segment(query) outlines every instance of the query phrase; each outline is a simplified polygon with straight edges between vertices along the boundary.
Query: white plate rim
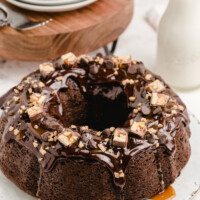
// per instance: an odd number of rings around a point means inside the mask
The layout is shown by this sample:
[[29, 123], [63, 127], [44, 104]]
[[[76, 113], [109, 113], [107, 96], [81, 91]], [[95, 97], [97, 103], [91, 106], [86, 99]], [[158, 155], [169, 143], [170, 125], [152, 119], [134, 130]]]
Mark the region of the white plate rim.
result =
[[58, 12], [69, 11], [81, 8], [91, 4], [97, 1], [98, 0], [87, 0], [83, 2], [67, 5], [50, 6], [40, 6], [28, 4], [26, 3], [18, 2], [14, 0], [8, 0], [6, 1], [16, 6], [24, 9], [29, 10], [40, 12]]
[[39, 0], [19, 0], [17, 1], [33, 5], [44, 5], [48, 6], [67, 4], [65, 5], [70, 4], [72, 4], [84, 2], [87, 0], [54, 0], [56, 1], [51, 0], [47, 0], [43, 1]]

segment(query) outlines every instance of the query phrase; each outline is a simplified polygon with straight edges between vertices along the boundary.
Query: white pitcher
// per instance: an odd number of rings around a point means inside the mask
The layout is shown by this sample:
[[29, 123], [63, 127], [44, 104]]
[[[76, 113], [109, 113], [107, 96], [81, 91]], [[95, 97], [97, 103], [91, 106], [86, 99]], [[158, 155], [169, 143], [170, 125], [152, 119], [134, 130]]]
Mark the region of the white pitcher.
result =
[[170, 0], [166, 11], [160, 23], [158, 35], [158, 45], [157, 52], [156, 73], [160, 74], [171, 86], [178, 88], [187, 89], [196, 87], [200, 86], [200, 0]]

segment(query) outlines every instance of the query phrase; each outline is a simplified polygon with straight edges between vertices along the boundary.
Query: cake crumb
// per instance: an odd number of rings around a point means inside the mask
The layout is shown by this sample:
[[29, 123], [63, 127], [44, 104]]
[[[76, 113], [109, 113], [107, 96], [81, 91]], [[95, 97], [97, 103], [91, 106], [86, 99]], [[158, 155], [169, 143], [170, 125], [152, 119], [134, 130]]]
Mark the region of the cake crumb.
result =
[[109, 142], [110, 139], [109, 138], [105, 138], [104, 140], [105, 142]]
[[149, 128], [148, 131], [150, 134], [154, 134], [158, 131], [157, 130], [153, 128]]
[[145, 79], [147, 80], [151, 80], [152, 76], [151, 74], [146, 74]]
[[115, 129], [115, 127], [110, 127], [110, 131], [113, 132]]
[[10, 106], [12, 104], [13, 100], [12, 99], [7, 102], [7, 106]]
[[153, 135], [154, 139], [157, 140], [159, 139], [157, 135]]
[[34, 128], [37, 129], [40, 127], [38, 125], [34, 125]]
[[46, 154], [46, 150], [43, 149], [43, 147], [41, 147], [40, 150], [39, 150], [42, 155], [45, 155]]
[[14, 130], [14, 135], [18, 135], [19, 134], [19, 130], [17, 129]]
[[19, 94], [19, 91], [16, 89], [14, 89], [14, 92], [17, 94]]
[[176, 99], [170, 99], [169, 101], [172, 103], [176, 103]]
[[138, 109], [134, 109], [133, 112], [135, 114], [137, 114], [139, 112]]
[[98, 131], [96, 134], [97, 136], [101, 136], [102, 132]]
[[17, 102], [21, 99], [18, 97], [14, 96], [13, 98], [15, 102]]
[[51, 92], [52, 95], [56, 95], [56, 90], [55, 90]]
[[33, 92], [31, 87], [30, 89], [29, 87], [28, 91], [30, 95], [32, 92]]
[[116, 71], [115, 70], [114, 75], [118, 75], [118, 71]]
[[38, 85], [39, 85], [40, 89], [41, 88], [45, 87], [45, 84], [44, 83], [40, 81]]
[[136, 106], [141, 107], [142, 105], [142, 103], [138, 103], [138, 105]]
[[127, 84], [132, 84], [130, 85], [134, 84], [134, 80], [130, 79], [126, 79], [122, 81], [122, 83], [125, 87]]
[[135, 59], [132, 61], [133, 66], [134, 65], [136, 65], [138, 61]]
[[37, 148], [38, 147], [38, 143], [35, 139], [33, 143], [34, 148]]
[[178, 109], [182, 111], [184, 111], [184, 107], [182, 105], [178, 105]]
[[88, 130], [89, 127], [87, 126], [82, 126], [81, 129], [81, 131], [85, 131]]
[[44, 148], [46, 149], [44, 150], [49, 150], [50, 147], [48, 146]]
[[159, 143], [156, 143], [155, 146], [157, 148], [160, 146]]
[[131, 96], [130, 98], [129, 96], [129, 100], [133, 102], [134, 101], [136, 100], [136, 97]]
[[141, 118], [141, 122], [145, 122], [146, 124], [147, 120], [146, 118], [145, 118]]
[[114, 174], [115, 178], [119, 179], [120, 178], [124, 178], [125, 176], [125, 174], [124, 173], [120, 171], [121, 172], [114, 172]]
[[9, 131], [13, 131], [14, 129], [13, 125], [12, 127], [11, 125], [9, 128]]
[[115, 152], [112, 150], [114, 149], [112, 149], [107, 150], [111, 153]]
[[61, 77], [57, 77], [56, 80], [57, 81], [59, 82], [63, 80], [63, 77], [59, 76]]
[[99, 149], [103, 152], [107, 151], [106, 150], [106, 148], [102, 145], [104, 144], [98, 144]]
[[22, 105], [21, 108], [24, 112], [26, 109], [25, 105]]
[[134, 120], [132, 118], [130, 121], [130, 127], [134, 122]]
[[24, 110], [20, 109], [19, 108], [18, 113], [22, 114], [24, 112], [22, 111]]
[[171, 113], [173, 114], [177, 114], [177, 111], [176, 110], [172, 110]]
[[37, 84], [33, 84], [33, 87], [34, 89], [38, 87], [38, 85]]
[[17, 86], [18, 90], [21, 91], [24, 89], [24, 85], [21, 85]]
[[75, 125], [71, 125], [71, 126], [72, 129], [76, 129], [78, 127]]
[[79, 148], [83, 148], [84, 147], [84, 143], [81, 141], [80, 141], [78, 146]]

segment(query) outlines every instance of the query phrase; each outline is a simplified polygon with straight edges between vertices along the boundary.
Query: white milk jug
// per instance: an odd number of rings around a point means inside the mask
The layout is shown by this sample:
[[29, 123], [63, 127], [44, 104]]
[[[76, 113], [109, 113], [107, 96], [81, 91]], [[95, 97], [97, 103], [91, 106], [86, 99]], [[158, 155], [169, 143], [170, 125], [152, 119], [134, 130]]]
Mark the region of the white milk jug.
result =
[[194, 88], [200, 86], [200, 0], [170, 0], [166, 11], [160, 23], [158, 35], [158, 45], [157, 52], [156, 73], [160, 74], [171, 86], [178, 88], [185, 89]]

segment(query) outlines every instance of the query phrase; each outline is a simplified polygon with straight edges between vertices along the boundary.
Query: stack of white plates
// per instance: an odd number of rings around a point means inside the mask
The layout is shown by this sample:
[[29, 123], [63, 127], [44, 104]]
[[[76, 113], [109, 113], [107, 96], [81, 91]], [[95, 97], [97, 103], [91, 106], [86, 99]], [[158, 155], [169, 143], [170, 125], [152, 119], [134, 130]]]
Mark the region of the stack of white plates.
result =
[[6, 0], [10, 3], [18, 7], [23, 8], [29, 10], [41, 12], [56, 12], [69, 11], [81, 8], [86, 6], [98, 0]]

